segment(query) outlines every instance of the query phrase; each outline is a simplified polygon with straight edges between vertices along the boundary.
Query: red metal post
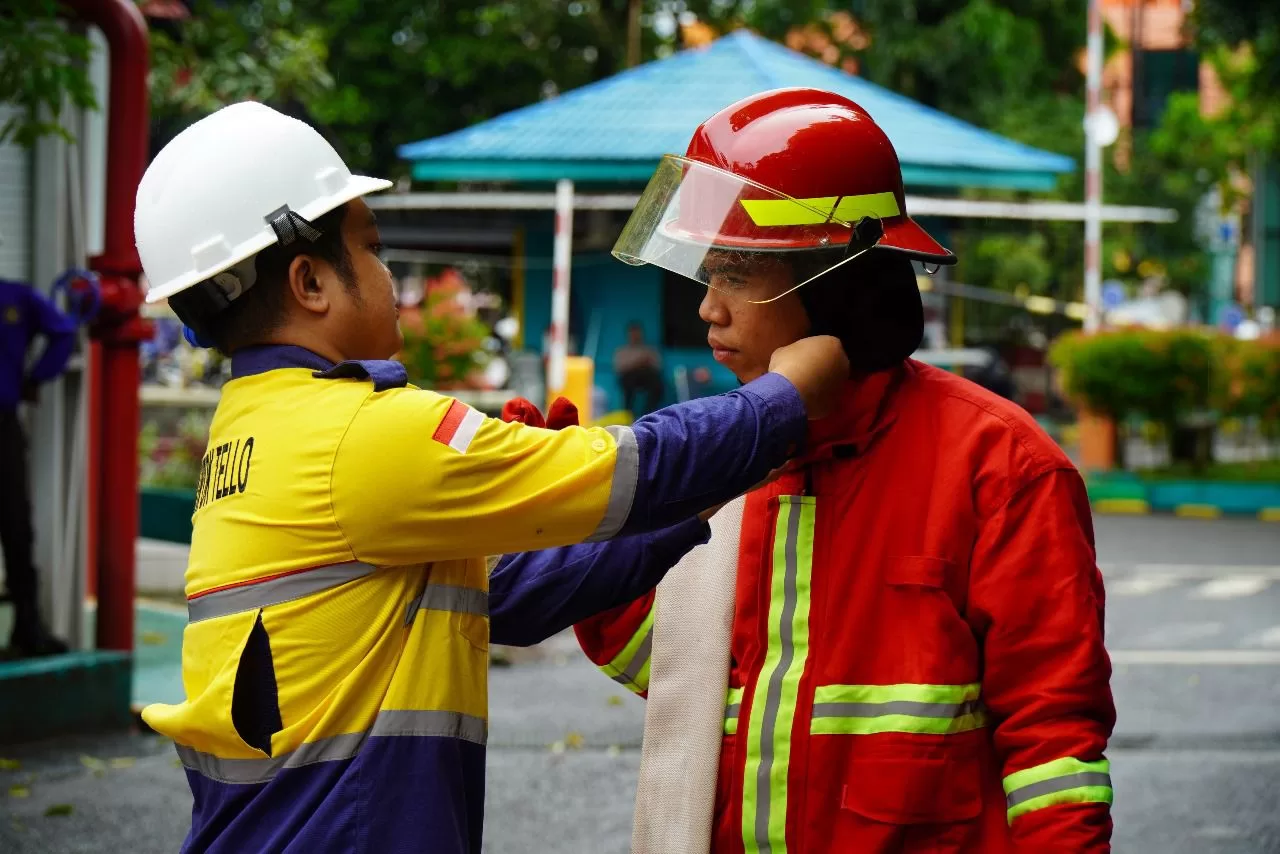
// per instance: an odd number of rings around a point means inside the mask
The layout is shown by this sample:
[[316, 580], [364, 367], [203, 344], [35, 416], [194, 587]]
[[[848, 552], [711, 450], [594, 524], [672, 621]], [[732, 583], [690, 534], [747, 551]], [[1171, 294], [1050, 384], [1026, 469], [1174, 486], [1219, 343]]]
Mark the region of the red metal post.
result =
[[136, 539], [138, 530], [137, 443], [139, 428], [139, 343], [151, 336], [150, 324], [139, 316], [142, 296], [138, 281], [142, 271], [133, 236], [133, 216], [136, 192], [147, 161], [148, 120], [148, 39], [144, 18], [131, 0], [62, 0], [78, 19], [100, 27], [109, 45], [110, 88], [108, 101], [107, 166], [104, 253], [89, 262], [102, 281], [102, 309], [91, 331], [100, 357], [96, 378], [99, 385], [89, 396], [99, 404], [90, 412], [90, 458], [101, 466], [89, 476], [91, 486], [96, 481], [97, 494], [87, 503], [91, 509], [90, 528], [98, 544], [90, 559], [97, 563], [97, 646], [101, 649], [132, 650]]

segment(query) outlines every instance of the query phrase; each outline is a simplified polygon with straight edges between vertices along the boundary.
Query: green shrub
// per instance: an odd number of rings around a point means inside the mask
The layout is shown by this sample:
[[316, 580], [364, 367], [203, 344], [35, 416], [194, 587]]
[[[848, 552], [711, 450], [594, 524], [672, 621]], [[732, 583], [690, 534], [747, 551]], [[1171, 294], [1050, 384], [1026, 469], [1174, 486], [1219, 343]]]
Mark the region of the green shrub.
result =
[[1050, 362], [1061, 371], [1063, 388], [1080, 404], [1119, 423], [1138, 417], [1159, 424], [1170, 445], [1172, 458], [1203, 466], [1210, 462], [1212, 428], [1218, 417], [1260, 415], [1275, 398], [1277, 376], [1280, 371], [1271, 348], [1258, 342], [1238, 341], [1216, 333], [1197, 329], [1161, 330], [1116, 330], [1093, 335], [1076, 333], [1061, 337], [1050, 351]]

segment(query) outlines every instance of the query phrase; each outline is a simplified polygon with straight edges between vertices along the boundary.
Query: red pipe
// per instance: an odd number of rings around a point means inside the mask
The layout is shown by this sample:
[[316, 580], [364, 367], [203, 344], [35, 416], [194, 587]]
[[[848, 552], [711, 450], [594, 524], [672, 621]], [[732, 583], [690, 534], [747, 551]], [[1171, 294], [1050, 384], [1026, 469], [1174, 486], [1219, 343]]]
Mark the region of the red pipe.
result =
[[90, 340], [82, 381], [89, 383], [87, 404], [88, 411], [85, 497], [85, 519], [86, 531], [85, 560], [86, 576], [85, 595], [93, 599], [96, 605], [98, 593], [98, 574], [99, 524], [101, 517], [101, 444], [99, 431], [101, 406], [101, 378], [102, 346], [97, 340]]
[[98, 543], [90, 560], [96, 560], [97, 611], [96, 630], [98, 648], [132, 651], [134, 628], [135, 551], [138, 528], [137, 441], [139, 429], [139, 343], [151, 336], [150, 324], [139, 316], [143, 296], [137, 281], [142, 271], [132, 231], [136, 192], [147, 162], [148, 120], [148, 37], [144, 18], [131, 0], [62, 0], [77, 18], [102, 30], [109, 47], [110, 85], [108, 103], [106, 206], [103, 254], [90, 261], [90, 267], [100, 275], [103, 307], [91, 331], [100, 365], [90, 397], [100, 404], [90, 410], [90, 457], [102, 466], [88, 482], [97, 481], [96, 504], [91, 499], [89, 526]]

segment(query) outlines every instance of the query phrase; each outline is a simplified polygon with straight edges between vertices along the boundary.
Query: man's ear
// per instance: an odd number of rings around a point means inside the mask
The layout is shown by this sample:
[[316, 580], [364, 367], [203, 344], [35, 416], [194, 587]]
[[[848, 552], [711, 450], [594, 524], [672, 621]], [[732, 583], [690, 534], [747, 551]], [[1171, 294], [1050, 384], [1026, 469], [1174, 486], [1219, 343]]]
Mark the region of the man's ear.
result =
[[330, 307], [328, 291], [323, 281], [323, 274], [320, 266], [314, 258], [306, 254], [300, 254], [291, 261], [288, 270], [288, 282], [290, 294], [295, 302], [304, 310], [319, 315], [326, 314]]

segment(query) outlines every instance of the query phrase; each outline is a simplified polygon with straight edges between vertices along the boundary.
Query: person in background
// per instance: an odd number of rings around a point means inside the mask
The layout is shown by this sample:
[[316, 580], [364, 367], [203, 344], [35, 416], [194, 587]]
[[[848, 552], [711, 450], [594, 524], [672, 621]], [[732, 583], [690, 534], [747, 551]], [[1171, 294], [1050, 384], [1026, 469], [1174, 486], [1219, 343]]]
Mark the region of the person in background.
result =
[[[645, 343], [643, 329], [639, 322], [633, 321], [627, 326], [628, 343], [614, 351], [614, 370], [624, 395], [624, 408], [638, 416], [657, 408], [662, 398], [664, 387], [661, 371], [661, 356], [655, 348]], [[645, 410], [638, 410], [635, 406], [637, 391], [645, 394]]]
[[[26, 439], [19, 417], [20, 402], [37, 403], [39, 385], [54, 379], [65, 369], [75, 342], [75, 326], [50, 301], [27, 284], [0, 279], [0, 545], [3, 549], [7, 588], [14, 607], [14, 619], [10, 642], [10, 654], [22, 658], [67, 652], [66, 644], [52, 636], [43, 624], [38, 608], [38, 581], [33, 555], [34, 535], [31, 514]], [[28, 371], [27, 356], [33, 341], [41, 336], [46, 340], [42, 355]]]

